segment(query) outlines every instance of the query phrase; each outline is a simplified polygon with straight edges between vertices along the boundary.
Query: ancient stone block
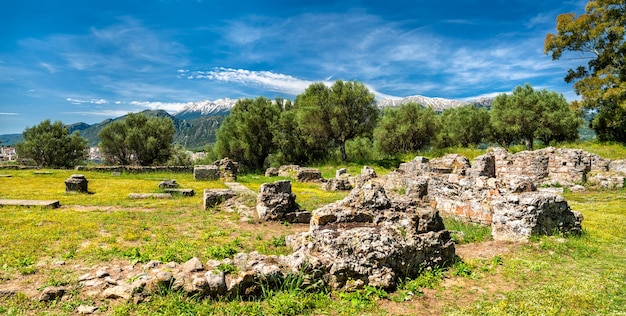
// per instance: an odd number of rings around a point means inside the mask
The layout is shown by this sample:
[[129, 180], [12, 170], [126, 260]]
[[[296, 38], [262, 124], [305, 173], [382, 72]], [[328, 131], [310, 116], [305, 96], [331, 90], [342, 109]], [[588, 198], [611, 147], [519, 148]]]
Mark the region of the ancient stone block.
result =
[[524, 241], [533, 235], [551, 235], [558, 232], [566, 234], [580, 234], [582, 231], [581, 223], [583, 218], [581, 213], [571, 210], [569, 206], [562, 196], [552, 194], [543, 192], [526, 192], [528, 193], [514, 194], [493, 201], [491, 205], [493, 209], [492, 230], [492, 235], [495, 240]]
[[318, 169], [312, 168], [300, 168], [297, 173], [296, 178], [298, 182], [311, 182], [320, 181], [322, 178], [321, 173]]
[[172, 180], [164, 180], [160, 182], [159, 181], [158, 187], [162, 189], [171, 188], [176, 188], [179, 186], [176, 180], [170, 179]]
[[285, 180], [281, 180], [273, 183], [265, 183], [261, 185], [257, 199], [256, 211], [261, 220], [277, 220], [279, 221], [285, 219], [286, 214], [289, 213], [298, 211], [298, 207], [295, 201], [296, 197], [291, 190], [291, 181]]
[[69, 178], [65, 180], [66, 189], [66, 193], [73, 192], [84, 193], [88, 193], [88, 181], [83, 174], [72, 174]]
[[218, 205], [231, 198], [236, 196], [235, 192], [229, 189], [205, 189], [203, 197], [203, 206], [205, 210], [212, 208]]
[[213, 165], [198, 165], [194, 166], [194, 180], [209, 181], [215, 181], [220, 179], [220, 175], [218, 166]]
[[322, 184], [322, 188], [323, 190], [332, 191], [336, 191], [351, 190], [352, 186], [348, 178], [344, 177], [342, 178], [337, 178], [325, 179], [323, 183]]

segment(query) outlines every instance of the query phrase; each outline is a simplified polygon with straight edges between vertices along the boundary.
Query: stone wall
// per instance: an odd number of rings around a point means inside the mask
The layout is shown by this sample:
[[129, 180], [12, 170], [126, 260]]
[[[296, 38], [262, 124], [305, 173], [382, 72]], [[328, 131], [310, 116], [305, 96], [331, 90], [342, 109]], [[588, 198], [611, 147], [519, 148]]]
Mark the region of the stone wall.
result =
[[626, 174], [618, 172], [623, 164], [617, 161], [612, 172], [609, 161], [581, 150], [569, 149], [556, 149], [551, 147], [536, 151], [527, 151], [511, 154], [502, 148], [490, 149], [487, 154], [475, 158], [473, 164], [459, 155], [447, 155], [432, 161], [423, 157], [417, 157], [412, 161], [401, 164], [397, 170], [377, 180], [388, 190], [405, 193], [422, 205], [429, 205], [440, 211], [443, 216], [451, 217], [464, 221], [477, 223], [491, 226], [494, 239], [509, 240], [526, 240], [533, 234], [551, 234], [557, 232], [568, 234], [579, 234], [581, 230], [582, 215], [570, 209], [566, 201], [555, 192], [542, 192], [537, 188], [544, 185], [577, 185], [588, 180], [590, 174], [605, 187], [623, 187]]

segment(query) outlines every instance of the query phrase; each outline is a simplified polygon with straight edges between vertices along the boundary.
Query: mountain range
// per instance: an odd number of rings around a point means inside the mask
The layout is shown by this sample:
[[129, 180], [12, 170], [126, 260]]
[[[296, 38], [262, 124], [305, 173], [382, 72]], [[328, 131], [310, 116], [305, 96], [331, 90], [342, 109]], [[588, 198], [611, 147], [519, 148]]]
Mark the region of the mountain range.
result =
[[[173, 120], [176, 131], [173, 141], [188, 149], [203, 149], [207, 144], [215, 142], [216, 132], [223, 120], [238, 100], [225, 98], [212, 101], [207, 100], [189, 103], [180, 111], [172, 115], [163, 110], [146, 110], [142, 112], [147, 116], [168, 117]], [[431, 98], [417, 95], [398, 99], [383, 99], [378, 101], [378, 108], [399, 106], [406, 103], [412, 102], [431, 107], [436, 111], [440, 112], [449, 108], [472, 104], [490, 109], [492, 98], [484, 98], [473, 101], [463, 101], [440, 98]], [[105, 126], [112, 122], [125, 119], [126, 115], [114, 119], [109, 118], [92, 125], [81, 122], [67, 125], [70, 133], [77, 131], [88, 140], [89, 146], [97, 146], [99, 139], [97, 135]], [[24, 140], [21, 134], [5, 134], [0, 136], [1, 145], [11, 146]]]

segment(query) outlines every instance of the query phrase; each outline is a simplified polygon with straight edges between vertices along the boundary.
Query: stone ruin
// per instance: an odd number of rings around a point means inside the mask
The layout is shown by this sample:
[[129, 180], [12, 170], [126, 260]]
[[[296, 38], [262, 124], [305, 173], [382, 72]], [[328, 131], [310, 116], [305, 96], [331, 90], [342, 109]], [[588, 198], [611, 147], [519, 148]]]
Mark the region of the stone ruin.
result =
[[329, 191], [345, 191], [350, 190], [355, 187], [358, 187], [370, 180], [377, 177], [377, 175], [373, 168], [368, 166], [364, 166], [361, 171], [361, 174], [354, 176], [350, 176], [344, 167], [336, 171], [335, 178], [326, 179], [322, 179], [322, 189]]
[[228, 158], [224, 158], [214, 162], [210, 165], [198, 165], [194, 166], [194, 180], [213, 181], [221, 180], [228, 181], [236, 181], [239, 166], [237, 162], [235, 162]]
[[291, 181], [287, 180], [280, 180], [273, 183], [265, 183], [260, 186], [257, 201], [256, 209], [259, 219], [271, 221], [284, 221], [292, 223], [308, 223], [311, 217], [310, 212], [300, 210], [296, 201], [296, 195], [292, 193], [292, 188]]
[[66, 189], [66, 193], [74, 192], [83, 193], [88, 193], [88, 181], [83, 174], [72, 174], [69, 178], [65, 180]]
[[[397, 196], [390, 199], [381, 185], [369, 182], [353, 190], [345, 199], [313, 211], [308, 231], [287, 238], [287, 243], [295, 250], [292, 254], [284, 256], [263, 255], [256, 252], [236, 254], [233, 259], [213, 260], [203, 263], [197, 257], [183, 263], [151, 261], [143, 265], [132, 264], [127, 266], [97, 266], [78, 278], [80, 289], [92, 297], [140, 302], [166, 288], [199, 298], [236, 298], [247, 299], [261, 297], [262, 286], [280, 287], [289, 275], [301, 275], [305, 280], [303, 285], [310, 289], [325, 284], [334, 289], [353, 290], [369, 285], [392, 290], [402, 278], [417, 276], [423, 269], [450, 264], [456, 260], [454, 244], [437, 211], [428, 206], [418, 206], [416, 202], [407, 197]], [[59, 299], [69, 290], [64, 287], [44, 287], [38, 300], [44, 301]], [[265, 187], [287, 192], [288, 182], [279, 181]], [[86, 305], [81, 309], [94, 308]]]
[[454, 244], [437, 211], [428, 206], [418, 206], [412, 199], [399, 197], [390, 199], [381, 185], [368, 182], [354, 189], [346, 198], [313, 211], [309, 231], [293, 236], [289, 242], [296, 252], [290, 256], [292, 267], [305, 268], [311, 271], [319, 271], [327, 284], [333, 289], [350, 290], [359, 289], [366, 285], [389, 289], [395, 287], [397, 281], [403, 278], [417, 276], [422, 269], [437, 266], [445, 266], [455, 261], [455, 251]]
[[[471, 165], [467, 158], [454, 154], [431, 160], [423, 157], [417, 157], [410, 162], [401, 164], [397, 170], [377, 180], [388, 190], [405, 194], [421, 204], [430, 204], [444, 215], [464, 221], [492, 226], [492, 235], [495, 240], [523, 241], [534, 235], [550, 235], [556, 232], [567, 234], [579, 234], [581, 230], [582, 214], [571, 209], [563, 197], [541, 186], [558, 185], [574, 186], [595, 179], [592, 172], [600, 170], [614, 179], [611, 187], [623, 187], [624, 174], [616, 167], [610, 170], [611, 162], [581, 150], [569, 149], [556, 149], [551, 147], [531, 152], [525, 151], [515, 154], [511, 154], [500, 148], [490, 149], [487, 154], [475, 158]], [[617, 161], [614, 165], [621, 166], [621, 162]]]

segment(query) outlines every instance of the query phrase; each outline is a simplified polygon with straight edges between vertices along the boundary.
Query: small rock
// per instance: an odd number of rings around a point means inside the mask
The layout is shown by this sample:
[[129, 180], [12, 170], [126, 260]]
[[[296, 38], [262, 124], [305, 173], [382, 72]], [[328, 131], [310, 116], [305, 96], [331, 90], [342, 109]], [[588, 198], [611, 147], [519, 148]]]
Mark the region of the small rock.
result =
[[111, 287], [106, 289], [102, 292], [102, 297], [106, 298], [107, 299], [117, 299], [121, 298], [127, 300], [131, 298], [131, 288], [127, 286], [122, 285], [118, 285], [118, 286]]
[[95, 277], [89, 273], [85, 274], [84, 274], [78, 277], [78, 280], [79, 282], [84, 281], [94, 279]]
[[55, 300], [55, 299], [60, 298], [65, 294], [66, 289], [63, 287], [47, 287], [45, 288], [44, 288], [38, 299], [39, 301], [44, 302]]
[[202, 271], [204, 268], [202, 264], [198, 258], [194, 257], [182, 265], [182, 271], [186, 272], [187, 273]]
[[76, 309], [76, 313], [81, 314], [91, 314], [95, 313], [98, 309], [98, 307], [94, 306], [81, 305]]
[[96, 278], [102, 278], [106, 277], [110, 275], [107, 271], [103, 270], [97, 270], [95, 276], [96, 274]]

